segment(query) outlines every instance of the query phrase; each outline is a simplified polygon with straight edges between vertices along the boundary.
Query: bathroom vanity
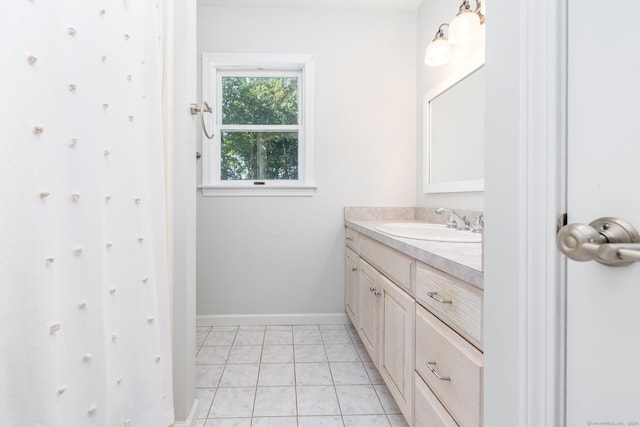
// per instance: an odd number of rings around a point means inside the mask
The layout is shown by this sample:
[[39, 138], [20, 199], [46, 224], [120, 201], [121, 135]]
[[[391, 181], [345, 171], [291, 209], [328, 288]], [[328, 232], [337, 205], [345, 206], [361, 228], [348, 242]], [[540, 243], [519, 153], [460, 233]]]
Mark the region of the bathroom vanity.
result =
[[[467, 427], [482, 426], [482, 381], [483, 373], [482, 318], [483, 283], [482, 264], [482, 244], [420, 240], [394, 236], [377, 230], [380, 225], [391, 222], [425, 222], [416, 208], [370, 210], [366, 208], [345, 208], [346, 264], [346, 311], [373, 361], [410, 426], [418, 427], [459, 426]], [[446, 218], [437, 218], [441, 223]]]

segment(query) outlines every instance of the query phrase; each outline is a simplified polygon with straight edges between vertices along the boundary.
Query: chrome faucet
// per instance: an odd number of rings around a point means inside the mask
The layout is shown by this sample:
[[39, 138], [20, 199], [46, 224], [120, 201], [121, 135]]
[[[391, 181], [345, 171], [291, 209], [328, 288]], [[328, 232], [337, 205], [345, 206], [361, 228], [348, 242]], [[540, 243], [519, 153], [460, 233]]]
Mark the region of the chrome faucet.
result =
[[475, 218], [471, 227], [471, 231], [475, 233], [482, 233], [484, 228], [484, 217], [481, 213], [475, 217]]
[[460, 216], [455, 210], [447, 208], [439, 208], [434, 211], [438, 215], [445, 213], [445, 212], [449, 214], [446, 224], [447, 228], [455, 228], [461, 231], [466, 231], [470, 230], [470, 224], [466, 217], [467, 216]]

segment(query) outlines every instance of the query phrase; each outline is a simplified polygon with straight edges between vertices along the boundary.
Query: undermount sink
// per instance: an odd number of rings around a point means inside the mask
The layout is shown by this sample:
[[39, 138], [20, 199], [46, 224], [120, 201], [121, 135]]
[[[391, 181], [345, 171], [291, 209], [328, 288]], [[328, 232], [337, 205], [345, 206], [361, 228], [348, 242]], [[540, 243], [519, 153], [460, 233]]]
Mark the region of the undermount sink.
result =
[[376, 227], [376, 230], [393, 236], [413, 239], [434, 241], [451, 242], [460, 242], [477, 243], [482, 241], [482, 233], [476, 233], [469, 231], [462, 231], [452, 228], [448, 228], [444, 225], [440, 224], [420, 223], [385, 223]]

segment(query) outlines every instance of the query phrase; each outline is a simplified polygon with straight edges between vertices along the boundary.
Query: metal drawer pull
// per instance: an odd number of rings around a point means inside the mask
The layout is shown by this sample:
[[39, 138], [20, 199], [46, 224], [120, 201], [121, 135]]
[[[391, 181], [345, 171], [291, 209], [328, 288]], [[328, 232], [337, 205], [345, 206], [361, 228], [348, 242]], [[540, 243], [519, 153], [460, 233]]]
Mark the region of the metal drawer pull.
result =
[[349, 241], [353, 241], [355, 240], [351, 237], [346, 237], [346, 240]]
[[446, 381], [451, 381], [451, 378], [442, 376], [437, 372], [433, 366], [434, 365], [436, 365], [436, 362], [426, 362], [426, 365], [429, 369], [439, 380]]
[[447, 300], [437, 297], [437, 292], [427, 292], [427, 295], [431, 298], [435, 300], [440, 303], [445, 304], [452, 304], [452, 300]]
[[352, 267], [351, 270], [353, 272], [357, 272], [357, 268], [356, 267]]

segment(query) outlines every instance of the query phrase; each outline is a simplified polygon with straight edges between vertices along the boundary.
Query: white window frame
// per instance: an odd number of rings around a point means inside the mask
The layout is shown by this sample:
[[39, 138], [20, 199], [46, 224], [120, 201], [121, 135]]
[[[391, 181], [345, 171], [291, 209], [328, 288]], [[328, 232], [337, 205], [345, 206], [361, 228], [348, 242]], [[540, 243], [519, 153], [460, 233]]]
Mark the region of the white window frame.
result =
[[[310, 196], [314, 194], [316, 187], [313, 182], [313, 70], [313, 59], [311, 55], [265, 54], [232, 54], [204, 53], [203, 57], [202, 80], [202, 97], [213, 109], [212, 114], [205, 114], [204, 121], [208, 131], [214, 134], [214, 139], [202, 138], [202, 183], [200, 187], [204, 196]], [[256, 71], [260, 71], [260, 77], [294, 75], [299, 76], [299, 94], [300, 98], [298, 125], [280, 126], [283, 130], [298, 130], [298, 180], [288, 180], [224, 181], [220, 179], [221, 115], [220, 94], [221, 76], [255, 75]], [[251, 130], [259, 131], [268, 128], [272, 130], [272, 126], [252, 125]], [[224, 130], [233, 129], [231, 125], [223, 125]], [[243, 130], [248, 130], [249, 126], [243, 125]]]

